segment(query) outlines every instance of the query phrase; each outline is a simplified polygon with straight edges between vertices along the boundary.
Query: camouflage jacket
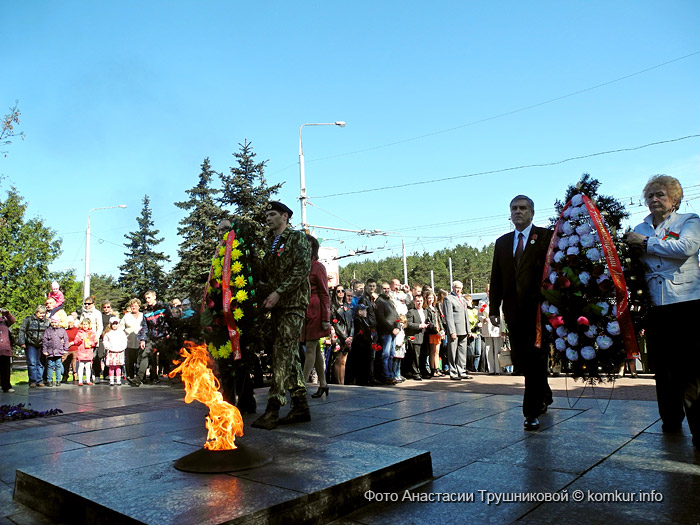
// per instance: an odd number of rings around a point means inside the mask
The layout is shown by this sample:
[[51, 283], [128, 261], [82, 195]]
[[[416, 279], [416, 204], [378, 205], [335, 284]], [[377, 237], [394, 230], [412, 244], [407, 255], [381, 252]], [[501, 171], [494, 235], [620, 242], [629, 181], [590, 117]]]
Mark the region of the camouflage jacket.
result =
[[275, 236], [274, 232], [269, 232], [266, 238], [265, 253], [262, 264], [263, 273], [262, 278], [265, 296], [275, 291], [281, 296], [276, 308], [289, 308], [306, 310], [309, 302], [310, 286], [308, 281], [311, 263], [310, 247], [303, 232], [292, 229], [288, 226], [280, 235], [275, 245]]

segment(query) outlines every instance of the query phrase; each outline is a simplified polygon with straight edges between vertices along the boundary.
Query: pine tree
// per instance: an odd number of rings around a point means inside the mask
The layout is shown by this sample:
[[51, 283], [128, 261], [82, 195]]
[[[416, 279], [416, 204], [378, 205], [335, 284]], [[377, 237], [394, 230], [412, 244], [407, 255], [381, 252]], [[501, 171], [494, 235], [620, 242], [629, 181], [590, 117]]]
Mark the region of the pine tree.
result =
[[162, 242], [165, 238], [158, 238], [159, 230], [153, 228], [152, 213], [149, 205], [151, 200], [145, 195], [143, 201], [143, 207], [140, 217], [137, 218], [138, 230], [124, 235], [128, 241], [124, 246], [128, 249], [125, 253], [125, 263], [119, 267], [121, 271], [118, 283], [133, 297], [143, 297], [144, 292], [153, 289], [161, 298], [167, 287], [167, 278], [162, 266], [164, 262], [169, 261], [169, 257], [162, 252], [155, 251], [155, 247]]
[[[56, 232], [44, 225], [40, 218], [25, 218], [27, 204], [15, 187], [10, 187], [4, 199], [0, 199], [0, 308], [6, 308], [19, 320], [33, 313], [36, 306], [44, 303], [46, 294], [50, 289], [50, 278], [49, 265], [61, 254], [61, 240], [56, 237]], [[13, 332], [18, 329], [20, 323], [16, 323]]]
[[256, 153], [253, 152], [252, 144], [245, 139], [243, 144], [239, 143], [240, 151], [233, 154], [239, 165], [230, 168], [230, 175], [221, 174], [220, 178], [223, 186], [218, 202], [225, 206], [233, 206], [232, 214], [227, 217], [241, 226], [245, 231], [255, 231], [255, 246], [261, 246], [266, 232], [265, 223], [265, 207], [271, 196], [277, 193], [282, 184], [268, 186], [264, 174], [264, 170], [268, 161], [255, 162]]
[[211, 168], [209, 158], [205, 158], [201, 166], [198, 184], [185, 192], [190, 196], [186, 201], [174, 203], [178, 208], [188, 210], [189, 214], [181, 220], [178, 233], [183, 239], [178, 248], [178, 255], [180, 259], [173, 269], [171, 275], [172, 284], [171, 291], [173, 296], [178, 296], [182, 299], [189, 298], [195, 306], [197, 301], [201, 298], [205, 286], [204, 282], [211, 266], [211, 260], [219, 242], [217, 226], [224, 213], [220, 207], [215, 202], [220, 190], [210, 187], [212, 178], [215, 173]]

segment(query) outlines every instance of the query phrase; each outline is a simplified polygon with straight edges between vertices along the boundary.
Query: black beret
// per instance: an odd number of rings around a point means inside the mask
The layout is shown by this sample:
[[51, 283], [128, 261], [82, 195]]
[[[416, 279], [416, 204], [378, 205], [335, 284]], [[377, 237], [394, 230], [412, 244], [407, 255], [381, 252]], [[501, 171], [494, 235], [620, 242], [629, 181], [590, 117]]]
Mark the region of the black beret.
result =
[[266, 205], [265, 211], [271, 211], [273, 210], [279, 212], [280, 214], [284, 213], [288, 213], [288, 218], [291, 218], [293, 214], [292, 210], [284, 204], [278, 201], [271, 201]]

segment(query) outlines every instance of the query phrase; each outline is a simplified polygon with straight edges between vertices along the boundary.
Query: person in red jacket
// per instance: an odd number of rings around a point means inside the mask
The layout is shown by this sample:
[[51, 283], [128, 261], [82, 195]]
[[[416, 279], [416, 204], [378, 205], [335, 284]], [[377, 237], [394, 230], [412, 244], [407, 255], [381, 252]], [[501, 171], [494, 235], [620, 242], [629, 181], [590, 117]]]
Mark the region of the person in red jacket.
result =
[[330, 334], [330, 299], [328, 289], [328, 281], [326, 269], [319, 260], [319, 241], [314, 237], [308, 234], [306, 235], [311, 251], [311, 268], [309, 277], [310, 289], [309, 304], [307, 308], [303, 329], [300, 339], [302, 343], [305, 343], [306, 349], [303, 372], [304, 381], [308, 381], [311, 371], [315, 366], [319, 381], [319, 390], [311, 397], [320, 397], [324, 392], [327, 396], [329, 391], [326, 380], [325, 365], [323, 353], [320, 347], [320, 339]]

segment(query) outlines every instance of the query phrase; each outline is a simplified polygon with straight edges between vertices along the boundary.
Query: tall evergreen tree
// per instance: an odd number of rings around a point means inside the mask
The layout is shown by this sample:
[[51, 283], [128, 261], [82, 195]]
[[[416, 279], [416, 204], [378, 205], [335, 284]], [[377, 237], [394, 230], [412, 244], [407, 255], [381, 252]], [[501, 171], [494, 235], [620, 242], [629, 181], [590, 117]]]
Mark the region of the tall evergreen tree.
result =
[[163, 263], [169, 261], [169, 257], [162, 252], [155, 251], [155, 247], [162, 242], [165, 238], [158, 238], [159, 230], [154, 229], [149, 196], [145, 195], [143, 201], [143, 208], [141, 214], [137, 219], [139, 229], [124, 235], [128, 241], [124, 246], [128, 249], [125, 253], [125, 263], [119, 267], [121, 271], [119, 283], [131, 296], [142, 297], [144, 293], [150, 289], [154, 290], [161, 298], [167, 286], [167, 278], [163, 268]]
[[174, 203], [178, 208], [188, 210], [189, 214], [181, 220], [178, 233], [183, 239], [178, 248], [179, 261], [174, 267], [171, 274], [172, 285], [171, 294], [182, 299], [189, 297], [194, 304], [202, 295], [205, 287], [202, 277], [208, 274], [211, 265], [211, 261], [219, 241], [217, 230], [217, 226], [224, 213], [216, 203], [219, 190], [211, 187], [211, 181], [216, 172], [211, 169], [209, 158], [205, 158], [202, 164], [197, 185], [186, 191], [189, 197], [186, 201]]
[[244, 229], [248, 231], [255, 231], [255, 245], [260, 247], [265, 234], [265, 206], [272, 196], [277, 193], [282, 184], [267, 186], [267, 182], [264, 176], [264, 170], [268, 161], [255, 162], [256, 155], [253, 151], [252, 144], [245, 139], [243, 144], [239, 144], [240, 150], [233, 154], [237, 161], [237, 166], [231, 167], [229, 175], [221, 174], [220, 178], [223, 186], [218, 201], [222, 206], [233, 206], [232, 212], [228, 214], [228, 218], [237, 222]]
[[[27, 205], [15, 187], [10, 187], [4, 199], [0, 199], [0, 307], [8, 309], [19, 320], [32, 313], [37, 305], [44, 303], [46, 295], [50, 289], [50, 278], [49, 265], [61, 254], [61, 240], [56, 237], [56, 232], [44, 225], [40, 218], [25, 218]], [[19, 327], [17, 322], [14, 331]]]

